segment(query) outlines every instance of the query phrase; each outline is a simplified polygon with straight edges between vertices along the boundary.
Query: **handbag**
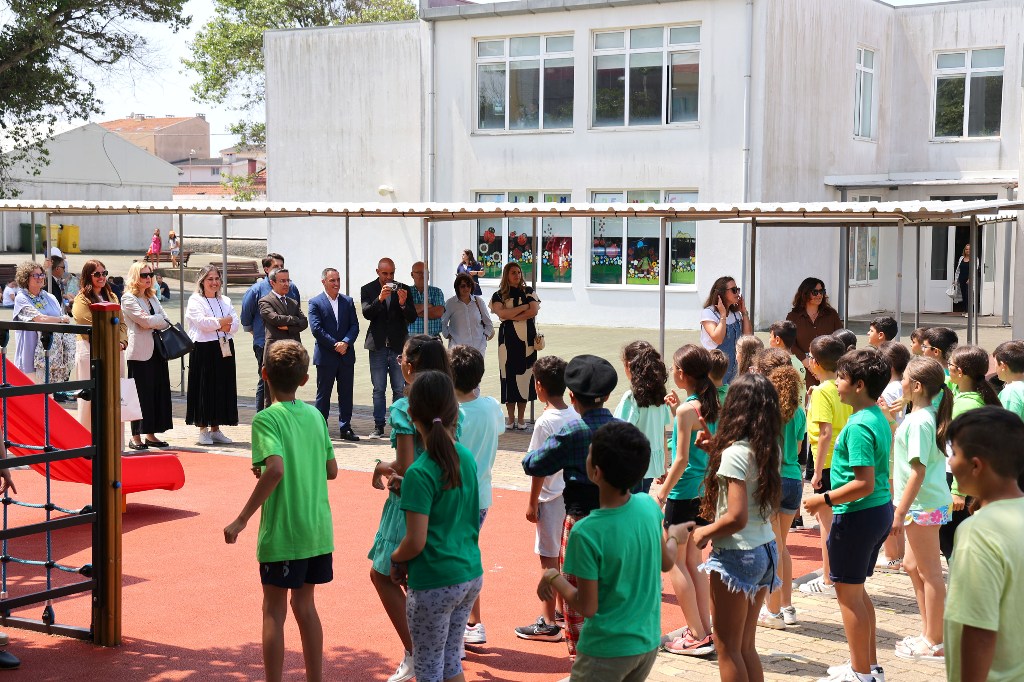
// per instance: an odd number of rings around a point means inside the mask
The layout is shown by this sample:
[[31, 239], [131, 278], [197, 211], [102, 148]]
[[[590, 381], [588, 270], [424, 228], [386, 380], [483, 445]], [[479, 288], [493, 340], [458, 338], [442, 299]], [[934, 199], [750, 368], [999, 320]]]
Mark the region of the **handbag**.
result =
[[958, 282], [954, 281], [949, 285], [946, 291], [946, 295], [950, 297], [954, 303], [958, 303], [962, 301], [962, 296]]
[[157, 353], [163, 358], [168, 361], [180, 358], [192, 351], [194, 344], [190, 337], [185, 333], [180, 324], [172, 324], [167, 319], [169, 326], [164, 330], [154, 330], [154, 345]]
[[143, 417], [136, 383], [134, 378], [120, 378], [120, 401], [121, 415], [120, 420], [123, 422], [141, 420]]
[[544, 350], [546, 345], [545, 338], [544, 334], [537, 332], [534, 338], [533, 347], [535, 351], [539, 351]]
[[[481, 319], [480, 321], [481, 325], [484, 330], [484, 336], [486, 341], [491, 340], [494, 336], [494, 332], [493, 325], [489, 328], [486, 322], [484, 321], [485, 317], [489, 318], [489, 314], [485, 312], [481, 304], [479, 297], [474, 295], [474, 299], [481, 315]], [[490, 332], [488, 335], [488, 328]]]

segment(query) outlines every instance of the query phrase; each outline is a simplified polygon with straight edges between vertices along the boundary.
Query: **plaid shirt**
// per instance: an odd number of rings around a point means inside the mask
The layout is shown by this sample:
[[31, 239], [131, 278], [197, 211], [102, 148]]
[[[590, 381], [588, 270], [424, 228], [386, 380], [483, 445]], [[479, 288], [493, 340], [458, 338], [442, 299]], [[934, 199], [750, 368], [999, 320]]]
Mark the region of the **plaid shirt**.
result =
[[[439, 288], [432, 286], [428, 286], [429, 306], [445, 306], [445, 301], [443, 293]], [[440, 334], [442, 326], [440, 317], [436, 319], [429, 319], [426, 333], [432, 336]], [[408, 325], [408, 333], [411, 335], [424, 333], [423, 325], [424, 317], [418, 317], [416, 320]], [[410, 286], [412, 300], [415, 305], [419, 305], [423, 303], [423, 295], [420, 289]], [[425, 310], [423, 315], [428, 316], [430, 311]]]
[[587, 411], [580, 419], [571, 421], [563, 426], [560, 432], [549, 437], [538, 449], [528, 452], [522, 461], [525, 473], [531, 476], [549, 476], [561, 470], [567, 483], [594, 485], [589, 479], [585, 468], [593, 433], [602, 426], [613, 421], [617, 421], [609, 410], [603, 407]]

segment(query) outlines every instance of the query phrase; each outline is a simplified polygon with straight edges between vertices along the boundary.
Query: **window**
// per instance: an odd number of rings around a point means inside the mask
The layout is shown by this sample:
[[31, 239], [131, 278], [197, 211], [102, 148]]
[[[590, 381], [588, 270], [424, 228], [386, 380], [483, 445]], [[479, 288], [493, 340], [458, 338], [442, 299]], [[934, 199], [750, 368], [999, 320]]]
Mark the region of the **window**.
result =
[[698, 118], [699, 86], [700, 25], [687, 26], [643, 28], [594, 33], [592, 124], [596, 127], [653, 125], [696, 122]]
[[212, 167], [211, 170], [211, 176], [220, 176], [221, 174], [221, 168], [217, 167]]
[[[851, 285], [865, 285], [878, 280], [879, 227], [863, 225], [861, 226], [851, 226], [849, 237], [849, 281]], [[881, 196], [859, 196], [854, 200], [862, 202], [873, 202], [878, 203], [882, 201]]]
[[855, 86], [854, 123], [854, 136], [874, 140], [875, 134], [874, 100], [875, 96], [874, 86], [875, 82], [875, 52], [865, 48], [857, 48], [857, 56]]
[[[484, 278], [500, 279], [505, 262], [518, 262], [526, 281], [532, 281], [534, 263], [533, 242], [534, 218], [495, 218], [477, 220], [477, 258], [484, 266]], [[538, 248], [541, 252], [541, 267], [538, 281], [548, 283], [571, 283], [572, 271], [572, 222], [570, 218], [546, 217], [542, 220], [537, 238]], [[543, 203], [570, 203], [570, 194], [566, 192], [512, 191], [477, 193], [477, 202]]]
[[572, 36], [528, 36], [520, 37], [477, 41], [477, 130], [526, 130], [571, 128], [573, 123], [574, 64]]
[[[601, 217], [592, 219], [590, 284], [629, 285], [658, 285], [661, 271], [659, 260], [660, 255], [658, 237], [661, 227], [661, 218], [615, 218]], [[669, 221], [667, 228], [669, 237], [667, 246], [671, 267], [668, 284], [695, 284], [695, 270], [696, 223], [692, 221]], [[593, 192], [592, 203], [691, 203], [697, 201], [697, 192], [689, 191], [629, 190], [627, 191]]]
[[1003, 81], [1004, 48], [995, 48], [939, 53], [936, 58], [934, 132], [935, 138], [984, 137], [999, 136], [1001, 126], [1001, 112]]

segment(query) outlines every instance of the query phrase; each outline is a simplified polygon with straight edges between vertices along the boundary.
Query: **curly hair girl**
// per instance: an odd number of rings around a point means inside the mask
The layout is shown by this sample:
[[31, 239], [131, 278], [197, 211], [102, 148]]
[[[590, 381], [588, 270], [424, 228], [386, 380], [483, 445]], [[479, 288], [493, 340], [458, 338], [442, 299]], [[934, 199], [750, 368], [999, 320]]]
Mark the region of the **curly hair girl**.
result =
[[629, 373], [632, 394], [639, 408], [662, 405], [666, 395], [666, 384], [668, 377], [665, 365], [659, 353], [649, 342], [638, 340], [627, 344], [622, 352], [622, 360]]
[[758, 352], [764, 349], [764, 345], [760, 338], [753, 335], [747, 335], [739, 338], [736, 344], [736, 353], [737, 369], [736, 376], [749, 372], [754, 363], [754, 359]]
[[782, 425], [787, 424], [793, 417], [801, 402], [799, 383], [799, 374], [792, 365], [787, 362], [785, 365], [772, 368], [766, 375], [768, 379], [775, 388], [777, 393]]

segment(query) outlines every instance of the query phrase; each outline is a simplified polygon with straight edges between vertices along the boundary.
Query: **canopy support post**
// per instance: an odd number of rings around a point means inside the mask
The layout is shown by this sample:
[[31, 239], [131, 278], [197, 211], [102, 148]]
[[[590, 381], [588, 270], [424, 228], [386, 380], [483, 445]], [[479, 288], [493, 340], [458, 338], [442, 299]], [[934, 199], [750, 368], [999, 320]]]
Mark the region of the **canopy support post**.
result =
[[[178, 220], [179, 256], [178, 260], [179, 280], [179, 321], [183, 329], [185, 328], [184, 321], [185, 310], [184, 289], [184, 263], [183, 256], [185, 252], [184, 223], [184, 214], [177, 214]], [[180, 374], [179, 389], [179, 395], [184, 396], [186, 392], [185, 381], [185, 360], [183, 355], [179, 360], [179, 370]], [[226, 277], [223, 282], [226, 288]]]
[[750, 264], [749, 271], [748, 312], [752, 327], [752, 331], [756, 331], [756, 315], [757, 267], [756, 255], [757, 253], [757, 218], [752, 218], [750, 222], [750, 238], [749, 260]]
[[897, 333], [896, 340], [900, 339], [900, 331], [903, 326], [902, 314], [903, 276], [904, 242], [904, 221], [901, 220], [898, 224], [897, 231], [897, 239], [896, 258], [897, 262], [896, 281], [896, 293], [895, 316], [897, 323]]
[[667, 231], [668, 219], [664, 217], [660, 221], [659, 256], [659, 352], [664, 359], [665, 355], [666, 319], [666, 287], [667, 279], [670, 275], [671, 268], [667, 261]]
[[916, 235], [915, 260], [915, 317], [914, 319], [915, 329], [920, 328], [921, 324], [921, 254], [922, 228], [920, 224], [915, 226]]
[[979, 282], [977, 264], [979, 256], [977, 248], [978, 234], [978, 223], [976, 214], [970, 216], [969, 239], [972, 260], [969, 266], [969, 279], [967, 309], [968, 318], [967, 325], [967, 344], [973, 344], [977, 333], [977, 312], [976, 303], [977, 297], [976, 293]]

